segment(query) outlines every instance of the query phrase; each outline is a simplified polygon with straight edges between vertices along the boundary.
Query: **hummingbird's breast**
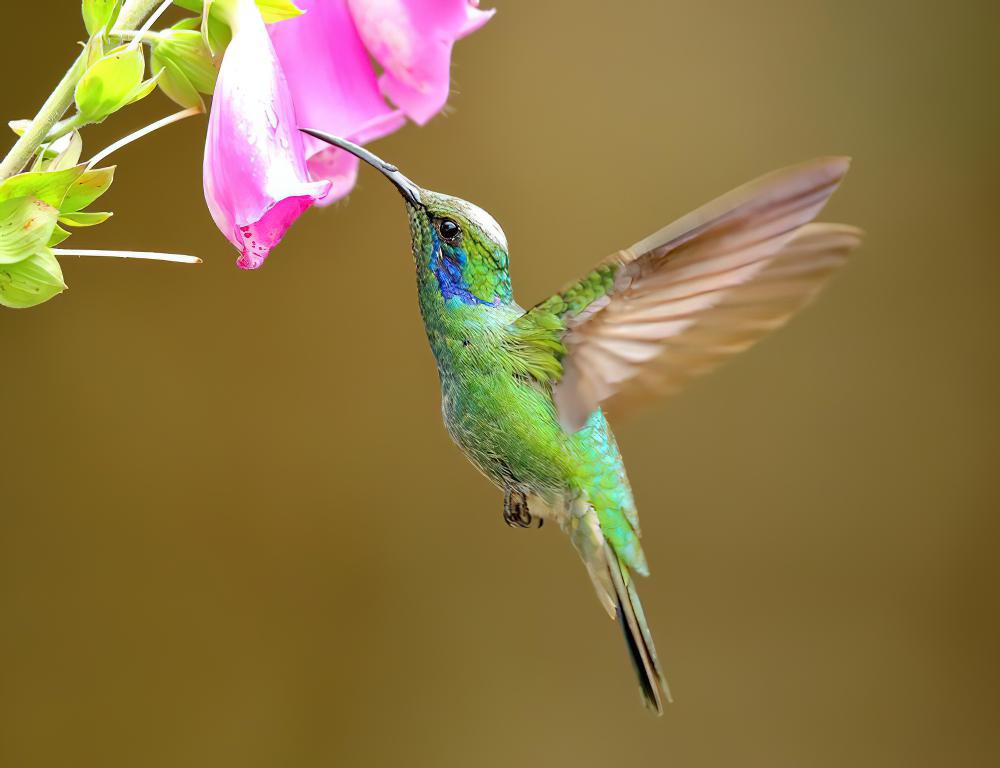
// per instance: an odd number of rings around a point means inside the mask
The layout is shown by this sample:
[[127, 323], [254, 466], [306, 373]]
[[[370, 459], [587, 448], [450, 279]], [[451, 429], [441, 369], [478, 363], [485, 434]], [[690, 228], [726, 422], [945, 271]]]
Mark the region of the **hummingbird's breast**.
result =
[[517, 348], [510, 335], [510, 323], [524, 312], [514, 305], [506, 307], [457, 307], [445, 318], [437, 317], [427, 324], [427, 333], [438, 364], [442, 394], [442, 414], [448, 433], [474, 466], [500, 488], [530, 495], [532, 513], [559, 518], [581, 497], [596, 510], [600, 520], [609, 522], [605, 534], [613, 539], [622, 552], [632, 552], [638, 545], [630, 520], [637, 520], [629, 484], [618, 448], [603, 413], [596, 409], [582, 429], [568, 434], [559, 421], [550, 388], [521, 373], [523, 369], [512, 356]]
[[514, 304], [503, 307], [472, 307], [456, 309], [446, 323], [428, 325], [428, 337], [438, 365], [442, 394], [442, 413], [447, 430], [454, 441], [478, 469], [501, 488], [518, 488], [551, 500], [570, 487], [574, 475], [575, 455], [571, 441], [558, 422], [550, 392], [533, 381], [517, 374], [511, 358], [511, 345], [507, 342], [510, 323], [524, 312]]

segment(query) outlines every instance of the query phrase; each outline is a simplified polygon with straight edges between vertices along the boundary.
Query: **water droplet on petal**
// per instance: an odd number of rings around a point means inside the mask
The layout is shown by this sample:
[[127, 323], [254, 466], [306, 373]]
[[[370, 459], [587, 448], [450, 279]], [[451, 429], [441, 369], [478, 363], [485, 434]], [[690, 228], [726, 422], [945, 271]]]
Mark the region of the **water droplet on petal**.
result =
[[273, 131], [277, 129], [278, 123], [278, 118], [273, 108], [270, 104], [266, 104], [264, 111], [266, 120]]

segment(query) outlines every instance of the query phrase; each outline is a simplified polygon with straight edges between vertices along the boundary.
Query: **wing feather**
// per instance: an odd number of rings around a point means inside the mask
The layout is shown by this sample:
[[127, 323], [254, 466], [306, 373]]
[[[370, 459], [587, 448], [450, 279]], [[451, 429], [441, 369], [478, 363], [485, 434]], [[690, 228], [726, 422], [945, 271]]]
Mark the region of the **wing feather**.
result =
[[847, 158], [821, 158], [766, 175], [719, 198], [622, 251], [579, 282], [530, 311], [515, 323], [515, 331], [537, 327], [543, 317], [558, 316], [562, 342], [561, 375], [553, 380], [553, 393], [564, 427], [577, 430], [596, 408], [603, 405], [615, 410], [679, 389], [691, 378], [714, 368], [725, 358], [752, 345], [765, 334], [778, 327], [813, 297], [830, 273], [842, 264], [861, 238], [858, 229], [842, 225], [810, 224], [847, 172]]
[[[751, 281], [728, 290], [718, 304], [707, 310], [685, 330], [663, 338], [661, 354], [628, 380], [620, 383], [612, 398], [606, 398], [609, 410], [613, 412], [627, 411], [667, 392], [677, 392], [691, 379], [710, 371], [734, 354], [744, 351], [769, 333], [784, 325], [794, 314], [813, 299], [834, 269], [845, 262], [850, 251], [860, 243], [861, 232], [852, 226], [829, 224], [810, 224], [802, 227], [797, 237], [776, 256], [774, 260]], [[823, 258], [812, 258], [818, 252]]]

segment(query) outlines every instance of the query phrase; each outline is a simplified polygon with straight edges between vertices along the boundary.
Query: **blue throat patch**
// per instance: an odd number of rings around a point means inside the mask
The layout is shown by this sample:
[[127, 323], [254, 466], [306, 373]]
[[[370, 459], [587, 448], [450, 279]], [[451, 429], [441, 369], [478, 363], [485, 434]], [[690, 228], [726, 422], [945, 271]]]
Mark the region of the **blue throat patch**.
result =
[[451, 299], [456, 298], [465, 304], [495, 306], [499, 305], [499, 296], [488, 301], [475, 296], [469, 289], [463, 278], [463, 268], [467, 261], [467, 255], [464, 249], [454, 248], [453, 252], [458, 259], [457, 263], [451, 259], [445, 258], [443, 254], [441, 245], [435, 232], [433, 236], [433, 250], [431, 268], [437, 279], [442, 297], [446, 303]]

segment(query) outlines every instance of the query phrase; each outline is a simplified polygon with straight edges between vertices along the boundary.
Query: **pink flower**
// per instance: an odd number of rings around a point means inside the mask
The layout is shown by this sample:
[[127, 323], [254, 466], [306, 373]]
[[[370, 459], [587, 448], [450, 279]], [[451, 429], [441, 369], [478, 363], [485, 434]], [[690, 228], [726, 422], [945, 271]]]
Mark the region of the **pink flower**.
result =
[[[269, 28], [271, 39], [288, 82], [300, 127], [322, 126], [324, 130], [360, 143], [371, 141], [395, 131], [405, 123], [404, 113], [390, 107], [380, 93], [371, 60], [358, 33], [344, 0], [298, 0], [297, 5], [305, 12], [302, 16], [273, 24]], [[333, 186], [323, 203], [329, 203], [346, 195], [354, 186], [358, 168], [357, 158], [306, 135], [305, 144], [308, 170], [313, 179], [329, 179]]]
[[424, 124], [442, 109], [448, 98], [451, 52], [454, 41], [482, 27], [496, 11], [478, 9], [478, 0], [346, 0], [361, 37], [371, 54], [385, 70], [379, 81], [382, 93], [418, 124]]
[[256, 269], [302, 212], [329, 192], [330, 181], [310, 181], [305, 164], [303, 140], [296, 123], [291, 97], [263, 22], [253, 0], [237, 0], [232, 20], [233, 36], [225, 54], [215, 88], [208, 127], [204, 163], [204, 190], [208, 207], [217, 226], [241, 253], [237, 265], [245, 269]]
[[[478, 10], [478, 0], [296, 0], [304, 14], [272, 24], [266, 30], [253, 0], [226, 0], [231, 10], [232, 41], [225, 53], [214, 94], [205, 153], [205, 193], [212, 216], [223, 233], [242, 252], [237, 264], [244, 268], [258, 268], [297, 217], [314, 202], [324, 205], [344, 196], [355, 186], [358, 158], [309, 136], [304, 138], [297, 128], [314, 128], [363, 144], [401, 128], [407, 117], [422, 125], [443, 107], [448, 97], [451, 48], [455, 40], [481, 27], [494, 12]], [[371, 56], [385, 69], [377, 78]]]

